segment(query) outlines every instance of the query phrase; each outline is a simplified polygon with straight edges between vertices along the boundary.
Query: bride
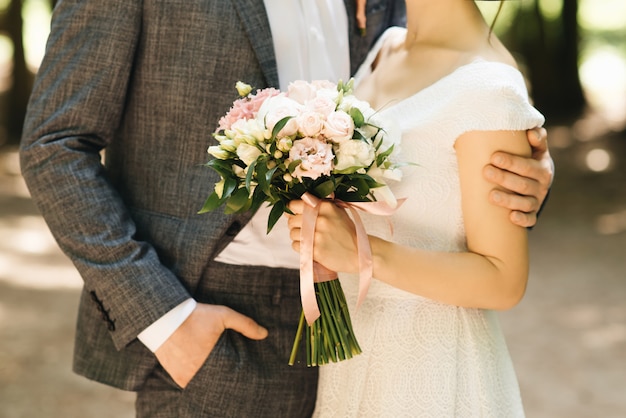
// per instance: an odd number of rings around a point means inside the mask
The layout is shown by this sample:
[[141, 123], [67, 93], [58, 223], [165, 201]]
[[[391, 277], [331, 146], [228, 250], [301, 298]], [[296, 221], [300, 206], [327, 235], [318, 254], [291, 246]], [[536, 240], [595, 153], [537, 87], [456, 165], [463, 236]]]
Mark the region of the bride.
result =
[[[356, 95], [380, 110], [380, 117], [394, 118], [402, 131], [402, 159], [418, 164], [406, 171], [402, 182], [393, 186], [394, 195], [408, 198], [391, 218], [393, 234], [387, 219], [363, 215], [373, 253], [374, 279], [367, 297], [359, 309], [352, 312], [354, 328], [364, 353], [353, 359], [321, 367], [315, 416], [325, 417], [520, 417], [524, 414], [516, 377], [495, 312], [515, 306], [524, 295], [528, 276], [527, 230], [509, 222], [509, 211], [488, 203], [488, 195], [495, 187], [481, 176], [493, 152], [500, 150], [524, 156], [531, 154], [525, 131], [543, 123], [543, 116], [529, 104], [524, 80], [508, 50], [494, 37], [473, 0], [407, 0], [407, 27], [386, 30], [356, 75]], [[346, 212], [327, 201], [322, 205], [316, 228], [314, 259], [328, 268], [338, 271], [351, 308], [356, 305], [358, 264], [354, 226]], [[294, 250], [299, 251], [303, 201], [296, 201], [290, 205], [289, 227]]]

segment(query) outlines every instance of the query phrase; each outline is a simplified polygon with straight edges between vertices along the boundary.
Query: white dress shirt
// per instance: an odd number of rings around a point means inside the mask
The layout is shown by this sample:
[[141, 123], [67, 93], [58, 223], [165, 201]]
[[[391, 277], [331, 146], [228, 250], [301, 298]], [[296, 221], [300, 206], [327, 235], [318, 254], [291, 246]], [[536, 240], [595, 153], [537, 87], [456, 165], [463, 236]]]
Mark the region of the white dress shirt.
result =
[[[346, 11], [343, 0], [264, 0], [266, 11], [271, 29], [277, 65], [280, 88], [285, 92], [290, 82], [297, 80], [328, 80], [332, 81], [347, 80], [350, 74], [348, 27]], [[271, 267], [299, 268], [299, 256], [291, 247], [286, 220], [283, 216], [276, 224], [270, 234], [266, 234], [267, 221], [270, 209], [263, 206], [219, 256], [215, 260], [223, 263], [241, 265], [259, 265]], [[153, 352], [161, 346], [187, 318], [196, 307], [196, 302], [190, 298], [170, 311], [139, 334], [137, 338]]]

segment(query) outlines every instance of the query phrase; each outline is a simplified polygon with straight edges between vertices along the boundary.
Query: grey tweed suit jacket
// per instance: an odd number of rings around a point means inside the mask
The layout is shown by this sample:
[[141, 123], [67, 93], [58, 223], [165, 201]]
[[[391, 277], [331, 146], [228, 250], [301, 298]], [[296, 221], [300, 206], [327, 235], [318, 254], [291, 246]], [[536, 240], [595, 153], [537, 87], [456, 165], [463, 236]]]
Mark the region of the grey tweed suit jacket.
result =
[[[22, 171], [32, 195], [59, 244], [85, 279], [78, 319], [74, 370], [81, 375], [127, 390], [138, 390], [155, 365], [155, 358], [136, 338], [138, 333], [193, 293], [208, 263], [228, 243], [250, 216], [225, 216], [219, 211], [204, 215], [196, 214], [218, 178], [202, 165], [208, 156], [205, 152], [219, 116], [225, 112], [236, 97], [233, 85], [240, 79], [260, 88], [278, 84], [271, 34], [262, 0], [60, 0], [55, 8], [46, 56], [37, 77], [28, 110], [21, 149]], [[350, 19], [352, 69], [356, 68], [377, 36], [390, 24], [402, 24], [404, 1], [368, 0], [368, 37], [360, 38], [355, 27], [354, 0], [345, 0]], [[209, 280], [229, 280], [213, 276]]]

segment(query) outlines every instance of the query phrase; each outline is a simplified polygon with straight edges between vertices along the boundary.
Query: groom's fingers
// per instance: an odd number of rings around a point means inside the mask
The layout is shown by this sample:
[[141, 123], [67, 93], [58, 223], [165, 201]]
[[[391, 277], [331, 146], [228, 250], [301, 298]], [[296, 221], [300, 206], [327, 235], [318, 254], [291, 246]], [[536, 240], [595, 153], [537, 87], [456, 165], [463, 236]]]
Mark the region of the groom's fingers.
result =
[[543, 175], [543, 168], [540, 162], [531, 158], [515, 155], [500, 151], [493, 154], [490, 160], [491, 166], [504, 171], [516, 174], [516, 175], [532, 179], [537, 179]]
[[251, 318], [224, 306], [217, 307], [222, 310], [222, 320], [225, 329], [230, 329], [239, 333], [251, 339], [260, 340], [266, 338], [268, 334], [267, 329], [261, 326]]
[[535, 178], [540, 170], [529, 169], [529, 162], [536, 163], [534, 160], [525, 159], [507, 154], [513, 165], [517, 159], [525, 160], [519, 165], [524, 167], [516, 171], [505, 169], [491, 165], [486, 166], [483, 173], [485, 178], [489, 181], [505, 189], [510, 192], [526, 196], [531, 196], [537, 198], [542, 195], [540, 183]]
[[223, 306], [198, 303], [196, 308], [177, 330], [156, 350], [155, 355], [163, 367], [173, 379], [181, 388], [185, 388], [201, 367], [208, 357], [225, 329], [229, 328], [241, 333], [249, 338], [258, 340], [267, 337], [267, 330], [257, 324], [254, 320], [227, 307]]
[[[527, 135], [530, 146], [531, 145], [533, 156], [546, 153], [548, 151], [547, 134], [546, 129], [542, 127], [538, 127], [531, 130], [527, 131]], [[541, 155], [539, 155], [536, 159], [541, 159]]]
[[512, 194], [499, 190], [492, 190], [489, 196], [490, 202], [494, 204], [511, 210], [510, 218], [511, 222], [519, 226], [526, 227], [531, 227], [535, 225], [537, 221], [537, 212], [540, 206], [536, 198], [529, 196], [523, 196]]
[[529, 228], [534, 226], [537, 221], [537, 212], [526, 213], [517, 211], [513, 211], [510, 215], [510, 219], [512, 223], [525, 228]]

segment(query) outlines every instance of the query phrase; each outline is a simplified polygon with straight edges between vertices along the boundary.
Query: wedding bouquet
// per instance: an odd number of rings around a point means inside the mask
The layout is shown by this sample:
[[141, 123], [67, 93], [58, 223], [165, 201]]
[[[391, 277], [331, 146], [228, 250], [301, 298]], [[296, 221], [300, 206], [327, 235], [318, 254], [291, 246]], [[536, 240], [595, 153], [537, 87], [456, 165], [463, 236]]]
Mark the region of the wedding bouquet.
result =
[[337, 275], [312, 260], [313, 235], [318, 203], [322, 199], [329, 199], [351, 211], [357, 227], [360, 265], [360, 283], [359, 304], [367, 291], [372, 272], [371, 253], [366, 234], [355, 207], [375, 213], [390, 214], [398, 203], [386, 184], [387, 179], [399, 180], [401, 176], [398, 166], [391, 158], [399, 136], [391, 124], [380, 117], [367, 102], [359, 100], [352, 94], [353, 80], [336, 84], [325, 81], [291, 83], [286, 92], [270, 88], [253, 91], [249, 85], [239, 81], [236, 86], [240, 96], [221, 120], [213, 136], [219, 144], [208, 147], [208, 152], [213, 158], [205, 165], [217, 171], [221, 178], [199, 213], [205, 213], [223, 205], [228, 214], [257, 210], [266, 201], [271, 207], [267, 228], [269, 232], [283, 213], [289, 212], [288, 203], [296, 198], [306, 201], [301, 246], [301, 293], [303, 309], [289, 364], [294, 365], [303, 332], [306, 339], [307, 365], [313, 366], [350, 358], [361, 351], [353, 332], [347, 305]]

